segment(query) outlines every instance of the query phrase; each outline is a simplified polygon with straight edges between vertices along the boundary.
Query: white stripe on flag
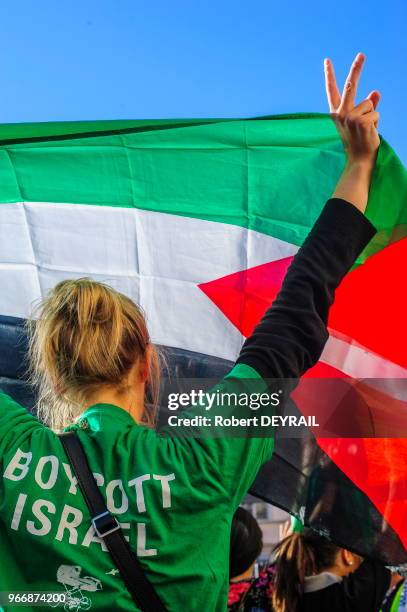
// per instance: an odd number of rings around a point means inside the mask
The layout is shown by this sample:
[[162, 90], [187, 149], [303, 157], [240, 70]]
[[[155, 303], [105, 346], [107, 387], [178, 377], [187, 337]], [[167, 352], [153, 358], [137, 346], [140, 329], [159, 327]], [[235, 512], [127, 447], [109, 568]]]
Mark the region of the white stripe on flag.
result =
[[86, 276], [106, 282], [131, 297], [146, 310], [151, 334], [154, 342], [234, 360], [242, 343], [242, 336], [196, 285], [245, 269], [295, 254], [299, 247], [263, 234], [232, 225], [137, 209], [88, 205], [21, 202], [17, 204], [0, 204], [0, 271], [1, 277], [0, 314], [25, 317], [30, 314], [33, 302], [62, 279]]
[[320, 360], [330, 365], [355, 378], [407, 378], [407, 370], [401, 366], [388, 360], [358, 344], [345, 341], [331, 334], [325, 347]]

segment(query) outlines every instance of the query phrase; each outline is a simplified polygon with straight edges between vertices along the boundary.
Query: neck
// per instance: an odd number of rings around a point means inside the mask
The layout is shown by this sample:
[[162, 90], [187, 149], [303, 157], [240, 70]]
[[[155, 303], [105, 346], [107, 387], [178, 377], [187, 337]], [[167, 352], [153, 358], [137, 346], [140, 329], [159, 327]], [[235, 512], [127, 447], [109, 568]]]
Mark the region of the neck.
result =
[[342, 577], [346, 576], [349, 571], [348, 572], [335, 565], [322, 570], [321, 574], [322, 572], [326, 572]]
[[137, 423], [141, 422], [144, 410], [144, 384], [142, 389], [138, 388], [138, 386], [119, 391], [117, 388], [109, 387], [103, 387], [99, 389], [90, 397], [87, 403], [86, 408], [99, 403], [111, 404], [120, 407], [130, 414]]

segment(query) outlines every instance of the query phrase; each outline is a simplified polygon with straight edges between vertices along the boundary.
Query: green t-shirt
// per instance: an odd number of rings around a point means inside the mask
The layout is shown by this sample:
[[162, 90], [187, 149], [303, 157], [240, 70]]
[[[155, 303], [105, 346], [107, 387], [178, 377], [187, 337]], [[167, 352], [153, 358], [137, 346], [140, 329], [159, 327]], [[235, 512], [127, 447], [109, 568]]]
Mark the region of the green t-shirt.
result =
[[[261, 465], [272, 456], [273, 437], [201, 438], [165, 436], [135, 422], [127, 412], [114, 405], [98, 404], [86, 410], [75, 425], [97, 482], [107, 502], [108, 509], [116, 516], [146, 572], [166, 606], [172, 612], [225, 610], [227, 601], [230, 527], [233, 514], [252, 483]], [[90, 515], [57, 435], [5, 394], [0, 394], [0, 547], [1, 554], [0, 592], [17, 591], [65, 592], [70, 604], [69, 610], [137, 610], [102, 542], [95, 537], [90, 521]], [[220, 384], [226, 389], [244, 379], [261, 379], [256, 370], [239, 363]], [[46, 603], [31, 610], [48, 610], [51, 606]]]

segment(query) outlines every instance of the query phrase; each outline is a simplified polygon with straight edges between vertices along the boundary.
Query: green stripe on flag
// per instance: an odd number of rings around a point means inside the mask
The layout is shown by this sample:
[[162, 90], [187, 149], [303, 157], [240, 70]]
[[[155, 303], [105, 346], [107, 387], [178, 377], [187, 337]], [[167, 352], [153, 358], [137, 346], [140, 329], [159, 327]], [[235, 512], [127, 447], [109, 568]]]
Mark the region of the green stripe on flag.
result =
[[[250, 120], [206, 120], [112, 121], [51, 124], [26, 124], [0, 127], [0, 202], [51, 202], [136, 208], [215, 221], [253, 229], [297, 245], [302, 243], [326, 199], [330, 196], [344, 165], [344, 154], [331, 118], [326, 115], [294, 115]], [[395, 238], [404, 236], [407, 217], [405, 203], [407, 190], [406, 171], [391, 148], [384, 141], [379, 152], [368, 215], [380, 231], [369, 252], [379, 249]]]

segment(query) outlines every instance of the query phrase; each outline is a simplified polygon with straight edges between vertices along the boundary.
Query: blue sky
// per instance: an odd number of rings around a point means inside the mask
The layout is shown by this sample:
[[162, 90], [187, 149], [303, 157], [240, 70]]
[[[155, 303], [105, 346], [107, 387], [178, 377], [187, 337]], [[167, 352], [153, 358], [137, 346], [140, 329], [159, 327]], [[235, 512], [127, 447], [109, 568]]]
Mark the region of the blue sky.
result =
[[336, 65], [338, 79], [342, 83], [353, 56], [360, 50], [367, 54], [367, 62], [360, 91], [362, 97], [375, 87], [382, 91], [381, 114], [381, 132], [407, 163], [407, 122], [405, 118], [407, 46], [406, 38], [407, 4], [404, 0], [357, 2], [346, 0], [334, 3], [317, 0], [242, 0], [184, 0], [3, 0], [0, 6], [0, 65], [2, 84], [0, 98], [0, 122], [12, 122], [93, 119], [185, 117], [233, 117], [304, 111], [326, 112], [323, 78], [323, 57], [330, 56]]

